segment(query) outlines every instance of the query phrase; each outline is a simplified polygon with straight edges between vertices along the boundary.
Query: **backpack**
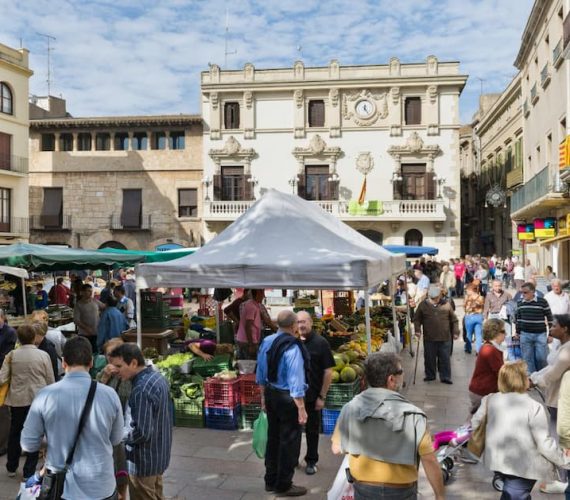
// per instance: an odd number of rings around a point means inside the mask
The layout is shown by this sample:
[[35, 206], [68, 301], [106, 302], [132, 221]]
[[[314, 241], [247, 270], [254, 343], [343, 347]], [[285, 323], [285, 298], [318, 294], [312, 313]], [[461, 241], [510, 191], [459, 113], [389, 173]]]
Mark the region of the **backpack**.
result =
[[48, 298], [50, 303], [55, 303], [56, 299], [56, 290], [55, 290], [57, 285], [53, 285], [55, 286], [52, 286], [48, 294]]

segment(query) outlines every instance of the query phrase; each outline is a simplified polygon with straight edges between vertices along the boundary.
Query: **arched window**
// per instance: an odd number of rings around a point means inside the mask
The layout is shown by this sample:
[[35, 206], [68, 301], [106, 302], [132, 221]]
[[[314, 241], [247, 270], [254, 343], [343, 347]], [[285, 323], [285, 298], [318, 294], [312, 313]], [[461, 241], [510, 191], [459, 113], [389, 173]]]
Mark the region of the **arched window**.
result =
[[11, 90], [7, 84], [3, 82], [0, 82], [0, 112], [12, 115], [13, 113], [13, 95]]
[[358, 232], [369, 239], [375, 243], [379, 245], [382, 245], [383, 241], [383, 234], [380, 232], [373, 230], [358, 230]]
[[423, 236], [421, 232], [419, 230], [415, 229], [410, 229], [412, 230], [408, 230], [405, 234], [405, 245], [414, 246], [422, 246], [423, 240]]
[[104, 243], [99, 246], [99, 249], [108, 248], [124, 250], [127, 250], [126, 246], [119, 242], [111, 240], [111, 241], [104, 242]]

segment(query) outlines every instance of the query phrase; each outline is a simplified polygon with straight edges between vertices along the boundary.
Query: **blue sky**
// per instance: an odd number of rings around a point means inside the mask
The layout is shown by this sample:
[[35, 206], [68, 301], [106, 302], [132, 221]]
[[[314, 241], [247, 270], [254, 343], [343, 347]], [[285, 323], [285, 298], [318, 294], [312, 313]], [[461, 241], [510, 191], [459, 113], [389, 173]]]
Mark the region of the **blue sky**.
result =
[[31, 66], [35, 73], [31, 80], [30, 92], [37, 95], [47, 94], [46, 42], [37, 32], [54, 36], [52, 59], [52, 94], [67, 98], [68, 110], [75, 116], [178, 113], [199, 113], [199, 72], [207, 69], [209, 61], [224, 67], [225, 12], [229, 14], [229, 46], [228, 69], [242, 68], [246, 62], [252, 62], [257, 68], [290, 66], [298, 59], [311, 66], [324, 66], [335, 57], [342, 64], [386, 64], [392, 55], [404, 62], [418, 62], [433, 54], [441, 60], [458, 60], [462, 71], [470, 77], [461, 99], [461, 120], [468, 123], [477, 108], [482, 78], [484, 92], [501, 92], [516, 73], [513, 63], [519, 48], [522, 33], [532, 6], [532, 0], [174, 0], [0, 0], [0, 42], [17, 48], [21, 43], [31, 51]]

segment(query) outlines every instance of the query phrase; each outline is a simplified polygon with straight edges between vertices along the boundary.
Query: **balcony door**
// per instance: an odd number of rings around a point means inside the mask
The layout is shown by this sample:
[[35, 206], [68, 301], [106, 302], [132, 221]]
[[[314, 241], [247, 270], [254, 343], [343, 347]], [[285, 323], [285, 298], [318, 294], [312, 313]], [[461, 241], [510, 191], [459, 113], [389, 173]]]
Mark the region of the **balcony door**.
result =
[[298, 194], [306, 200], [315, 201], [338, 200], [338, 181], [331, 180], [329, 165], [311, 165], [305, 167], [305, 175], [299, 180], [298, 189]]
[[128, 228], [137, 229], [141, 228], [142, 222], [142, 189], [123, 189], [123, 203], [120, 222], [122, 227], [128, 229]]
[[253, 192], [252, 185], [250, 181], [252, 175], [245, 175], [243, 166], [222, 166], [221, 170], [221, 174], [216, 174], [213, 179], [214, 197], [214, 201], [249, 201], [253, 199]]
[[10, 223], [11, 217], [11, 189], [4, 188], [0, 188], [0, 232], [11, 232], [11, 227]]
[[400, 197], [404, 200], [431, 200], [435, 199], [435, 188], [434, 173], [426, 171], [426, 164], [404, 164], [402, 167], [402, 176]]
[[42, 212], [40, 219], [40, 224], [45, 227], [50, 228], [61, 228], [63, 223], [63, 188], [44, 188], [43, 192], [44, 196]]
[[0, 132], [0, 169], [5, 170], [10, 170], [11, 162], [11, 135], [4, 133]]

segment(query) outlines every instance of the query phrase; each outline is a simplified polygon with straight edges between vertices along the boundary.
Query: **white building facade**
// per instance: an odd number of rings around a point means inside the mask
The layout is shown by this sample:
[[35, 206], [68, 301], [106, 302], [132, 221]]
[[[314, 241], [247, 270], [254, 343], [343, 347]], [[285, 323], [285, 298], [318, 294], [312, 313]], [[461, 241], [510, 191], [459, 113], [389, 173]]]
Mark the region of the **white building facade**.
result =
[[[205, 195], [203, 216], [206, 240], [223, 230], [269, 188], [295, 193], [320, 205], [378, 243], [438, 246], [442, 258], [458, 256], [460, 251], [459, 97], [468, 77], [460, 74], [458, 62], [441, 62], [432, 55], [421, 64], [403, 64], [395, 57], [386, 65], [343, 67], [335, 59], [326, 67], [307, 67], [297, 61], [292, 68], [257, 70], [249, 63], [240, 71], [223, 71], [215, 65], [201, 75], [202, 111], [204, 122], [203, 158]], [[362, 187], [366, 177], [366, 190], [363, 196]]]

